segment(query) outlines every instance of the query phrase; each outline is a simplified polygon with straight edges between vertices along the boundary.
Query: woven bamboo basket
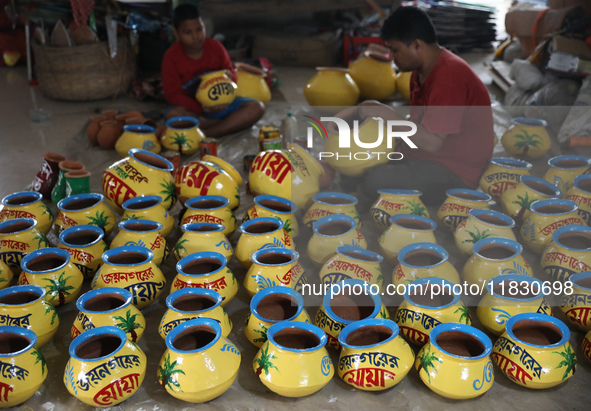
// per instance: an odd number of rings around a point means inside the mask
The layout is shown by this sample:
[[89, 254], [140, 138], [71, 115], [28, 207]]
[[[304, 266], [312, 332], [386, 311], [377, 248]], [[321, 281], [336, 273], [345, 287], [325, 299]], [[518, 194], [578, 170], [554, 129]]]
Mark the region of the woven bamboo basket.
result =
[[58, 47], [33, 44], [36, 75], [41, 90], [46, 97], [62, 100], [75, 101], [97, 100], [116, 96], [127, 91], [135, 73], [135, 60], [127, 38], [119, 37], [117, 43], [117, 55], [111, 59], [107, 42], [100, 42], [70, 47]]

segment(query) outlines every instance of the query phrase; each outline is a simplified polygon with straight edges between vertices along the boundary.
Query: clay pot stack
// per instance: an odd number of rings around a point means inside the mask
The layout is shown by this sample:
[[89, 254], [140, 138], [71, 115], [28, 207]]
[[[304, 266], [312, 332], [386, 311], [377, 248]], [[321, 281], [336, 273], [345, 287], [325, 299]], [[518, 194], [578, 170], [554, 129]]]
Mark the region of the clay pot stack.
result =
[[154, 120], [145, 118], [140, 111], [134, 110], [123, 113], [113, 109], [105, 110], [99, 115], [91, 116], [89, 125], [86, 130], [86, 134], [89, 140], [94, 144], [106, 149], [114, 149], [116, 142], [123, 132], [123, 126], [131, 124], [147, 124], [156, 127]]

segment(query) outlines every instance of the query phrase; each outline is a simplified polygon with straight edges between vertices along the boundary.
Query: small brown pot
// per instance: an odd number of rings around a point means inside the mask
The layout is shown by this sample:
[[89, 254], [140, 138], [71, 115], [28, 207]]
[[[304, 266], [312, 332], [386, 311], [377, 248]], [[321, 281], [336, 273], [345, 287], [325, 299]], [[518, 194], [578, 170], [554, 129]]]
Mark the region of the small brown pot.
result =
[[114, 120], [105, 120], [100, 123], [101, 128], [100, 129], [97, 136], [97, 141], [99, 145], [103, 148], [108, 149], [113, 149], [117, 140], [121, 135], [123, 130], [121, 126], [118, 121]]
[[107, 120], [107, 117], [103, 115], [95, 115], [90, 118], [91, 121], [87, 128], [86, 133], [86, 134], [88, 138], [93, 144], [97, 144], [97, 136], [100, 129], [100, 122], [103, 121]]

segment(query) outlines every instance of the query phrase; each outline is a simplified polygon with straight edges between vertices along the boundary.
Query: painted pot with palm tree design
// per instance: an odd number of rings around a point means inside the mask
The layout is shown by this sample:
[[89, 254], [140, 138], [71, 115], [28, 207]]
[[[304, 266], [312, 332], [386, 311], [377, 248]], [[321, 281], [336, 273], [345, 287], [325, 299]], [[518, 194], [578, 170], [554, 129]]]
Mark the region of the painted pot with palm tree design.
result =
[[177, 326], [189, 320], [197, 318], [208, 318], [213, 319], [219, 323], [221, 327], [223, 337], [227, 337], [232, 329], [233, 324], [228, 315], [222, 306], [223, 298], [220, 293], [214, 290], [205, 288], [196, 288], [190, 287], [176, 290], [167, 297], [166, 302], [167, 309], [162, 318], [158, 330], [160, 336], [165, 339], [169, 332]]
[[184, 213], [181, 220], [181, 225], [192, 223], [209, 223], [220, 224], [224, 226], [223, 234], [230, 237], [237, 228], [237, 220], [232, 210], [229, 206], [230, 202], [228, 198], [221, 196], [207, 195], [191, 198], [185, 202], [186, 211]]
[[287, 248], [273, 247], [256, 250], [251, 256], [252, 264], [245, 275], [243, 285], [251, 298], [260, 291], [267, 288], [277, 286], [283, 286], [295, 289], [308, 281], [303, 267], [299, 262], [300, 255], [297, 251]]
[[384, 280], [382, 270], [380, 265], [383, 260], [382, 256], [374, 252], [349, 245], [341, 245], [336, 248], [336, 254], [327, 261], [323, 265], [319, 272], [320, 282], [326, 285], [335, 284], [347, 279], [356, 279], [364, 281], [370, 284], [374, 284], [378, 286], [380, 292], [384, 291]]
[[568, 225], [557, 229], [552, 235], [552, 240], [543, 253], [541, 259], [540, 264], [544, 272], [554, 280], [562, 282], [569, 280], [570, 276], [576, 273], [591, 271], [591, 228], [585, 225]]
[[161, 232], [163, 237], [167, 237], [173, 229], [175, 223], [174, 218], [162, 204], [163, 198], [155, 195], [153, 196], [143, 196], [130, 199], [126, 201], [122, 204], [123, 212], [121, 219], [122, 221], [129, 220], [141, 220], [145, 219], [155, 221], [163, 225]]
[[391, 189], [378, 189], [379, 197], [370, 208], [370, 213], [373, 220], [378, 227], [383, 230], [391, 224], [391, 216], [398, 214], [409, 214], [421, 216], [429, 218], [429, 212], [420, 198], [422, 192], [415, 190]]
[[129, 220], [121, 221], [118, 225], [119, 231], [111, 243], [110, 247], [111, 249], [122, 246], [138, 246], [150, 249], [154, 254], [153, 261], [158, 267], [165, 261], [169, 254], [169, 249], [165, 238], [161, 235], [162, 225], [155, 221], [142, 219], [140, 220]]
[[242, 223], [254, 218], [263, 217], [272, 217], [281, 219], [284, 223], [284, 228], [293, 240], [298, 235], [299, 227], [297, 219], [295, 215], [297, 213], [298, 209], [295, 203], [290, 200], [280, 197], [272, 195], [259, 195], [254, 198], [254, 205], [243, 215]]
[[401, 284], [407, 284], [417, 279], [435, 277], [447, 280], [454, 284], [460, 284], [460, 277], [456, 269], [449, 261], [449, 254], [442, 246], [431, 243], [414, 243], [402, 248], [398, 255], [399, 264], [394, 268], [392, 276], [392, 283], [397, 286]]
[[587, 225], [591, 225], [591, 174], [584, 174], [575, 178], [572, 185], [564, 195], [564, 199], [574, 201], [578, 206], [578, 214], [584, 220]]
[[0, 375], [0, 392], [2, 399], [2, 407], [11, 407], [21, 404], [34, 395], [45, 380], [48, 374], [45, 358], [37, 348], [37, 335], [31, 330], [14, 326], [0, 326], [0, 332], [2, 336], [3, 348], [0, 354], [0, 361], [5, 369]]
[[179, 152], [182, 154], [190, 155], [195, 153], [199, 150], [200, 142], [205, 136], [199, 127], [199, 120], [193, 117], [179, 116], [181, 117], [173, 117], [166, 121], [166, 129], [161, 138], [161, 142], [162, 146], [169, 150], [174, 150]]
[[358, 248], [367, 249], [367, 242], [361, 231], [357, 229], [356, 221], [353, 217], [342, 214], [335, 214], [322, 217], [314, 223], [313, 230], [313, 234], [308, 243], [307, 248], [308, 257], [318, 265], [322, 265], [332, 257], [336, 251], [336, 248], [341, 245], [350, 245]]
[[55, 224], [55, 230], [58, 235], [63, 231], [68, 228], [79, 225], [94, 225], [100, 228], [104, 231], [106, 236], [110, 235], [116, 224], [116, 216], [107, 204], [104, 195], [99, 193], [88, 193], [86, 194], [80, 194], [64, 198], [57, 205], [59, 212]]
[[0, 290], [5, 288], [8, 287], [14, 275], [12, 271], [8, 265], [3, 261], [0, 258]]
[[128, 124], [123, 127], [123, 132], [117, 140], [115, 144], [115, 149], [121, 157], [126, 157], [130, 149], [135, 148], [139, 148], [156, 154], [160, 153], [162, 147], [156, 136], [156, 128], [145, 124]]
[[501, 204], [506, 214], [515, 219], [515, 223], [519, 224], [523, 221], [525, 214], [529, 209], [531, 205], [534, 201], [561, 197], [562, 193], [557, 187], [543, 179], [535, 176], [524, 175], [520, 177], [520, 183], [514, 187], [505, 191], [501, 197]]
[[45, 235], [36, 229], [37, 221], [29, 218], [22, 219], [18, 219], [10, 220], [0, 223], [0, 258], [11, 270], [20, 269], [21, 260], [28, 254], [35, 250], [51, 246]]
[[170, 291], [171, 294], [180, 289], [189, 288], [204, 288], [213, 290], [219, 293], [223, 299], [221, 305], [224, 306], [236, 295], [239, 287], [238, 283], [233, 273], [227, 266], [227, 258], [222, 254], [215, 252], [197, 252], [190, 254], [179, 261], [176, 265], [177, 274], [172, 283]]
[[415, 358], [413, 350], [409, 345], [400, 335], [399, 327], [392, 320], [378, 319], [366, 319], [347, 325], [339, 335], [339, 343], [342, 347], [339, 357], [338, 375], [346, 383], [358, 389], [366, 391], [381, 391], [395, 386], [406, 376], [413, 366]]
[[591, 300], [591, 272], [585, 272], [572, 275], [569, 279], [572, 283], [572, 289], [563, 291], [560, 303], [560, 309], [564, 314], [569, 323], [581, 330], [587, 332], [591, 330]]
[[483, 327], [494, 335], [499, 336], [505, 331], [505, 325], [508, 319], [517, 314], [524, 313], [539, 313], [552, 315], [552, 310], [548, 302], [544, 296], [543, 286], [542, 282], [533, 277], [516, 274], [511, 275], [500, 275], [493, 278], [486, 284], [487, 293], [481, 299], [477, 309], [477, 317]]
[[177, 261], [191, 254], [199, 252], [214, 252], [222, 254], [226, 259], [230, 259], [234, 253], [233, 247], [230, 242], [224, 234], [224, 226], [220, 224], [210, 223], [188, 223], [181, 226], [183, 234], [176, 243], [173, 249], [173, 253]]
[[46, 300], [54, 306], [61, 306], [75, 300], [81, 290], [84, 277], [78, 268], [72, 263], [70, 254], [66, 250], [51, 247], [37, 250], [30, 253], [22, 259], [21, 264], [22, 271], [18, 280], [19, 285], [33, 284], [43, 287], [46, 291]]
[[357, 222], [357, 228], [361, 229], [362, 225], [361, 218], [356, 208], [359, 199], [351, 195], [335, 192], [322, 192], [316, 194], [312, 197], [313, 203], [304, 215], [303, 220], [304, 225], [310, 229], [312, 229], [315, 222], [319, 219], [327, 215], [342, 214], [348, 215], [354, 218]]
[[570, 187], [572, 187], [575, 178], [585, 173], [591, 165], [591, 158], [580, 155], [562, 155], [551, 158], [548, 162], [549, 167], [544, 177], [545, 180], [550, 182], [559, 188], [562, 193], [566, 193]]
[[187, 163], [180, 167], [175, 174], [175, 180], [174, 182], [180, 203], [184, 205], [186, 201], [192, 198], [205, 195], [215, 195], [228, 198], [231, 201], [229, 205], [231, 209], [236, 209], [240, 203], [240, 192], [239, 188], [242, 183], [242, 179], [240, 175], [232, 165], [217, 157], [207, 155], [201, 160]]
[[293, 248], [293, 243], [290, 236], [284, 228], [284, 223], [281, 219], [270, 217], [260, 217], [247, 221], [241, 224], [239, 231], [242, 233], [236, 245], [236, 256], [244, 268], [249, 268], [253, 264], [251, 257], [255, 251], [272, 247], [289, 248]]
[[304, 306], [304, 302], [302, 296], [296, 291], [288, 287], [280, 286], [273, 286], [260, 291], [252, 299], [250, 303], [250, 312], [247, 316], [244, 326], [244, 333], [249, 342], [260, 348], [267, 340], [267, 330], [274, 324], [284, 321], [292, 321], [310, 323], [311, 320]]
[[516, 241], [505, 238], [497, 237], [491, 237], [478, 240], [473, 247], [473, 253], [464, 264], [462, 272], [462, 279], [469, 285], [476, 285], [482, 290], [485, 283], [487, 283], [495, 277], [502, 275], [518, 274], [533, 277], [534, 273], [530, 265], [523, 256], [523, 246]]
[[122, 288], [132, 293], [132, 304], [141, 310], [156, 301], [162, 292], [166, 284], [166, 279], [161, 271], [153, 261], [154, 253], [147, 248], [136, 246], [124, 246], [111, 249], [102, 254], [102, 264], [92, 280], [91, 289], [110, 287]]
[[501, 142], [506, 151], [513, 156], [526, 159], [536, 159], [547, 153], [551, 146], [551, 140], [546, 128], [548, 123], [543, 119], [526, 118], [520, 117], [511, 119], [512, 126], [502, 135]]
[[437, 226], [436, 222], [428, 218], [420, 216], [405, 214], [398, 214], [391, 217], [391, 225], [382, 232], [378, 238], [378, 242], [382, 255], [389, 261], [394, 264], [398, 264], [398, 254], [403, 247], [413, 243], [422, 242], [437, 243], [434, 233]]
[[569, 341], [570, 337], [570, 330], [563, 322], [549, 315], [537, 313], [521, 313], [512, 317], [507, 321], [504, 332], [496, 341], [493, 348], [492, 358], [503, 373], [513, 382], [526, 388], [539, 389], [551, 388], [560, 384], [572, 377], [576, 370], [577, 359], [574, 351]]
[[95, 407], [105, 407], [119, 404], [134, 395], [140, 387], [145, 377], [147, 361], [146, 356], [138, 345], [127, 338], [126, 333], [119, 328], [112, 326], [101, 326], [87, 331], [77, 336], [72, 342], [69, 347], [70, 358], [65, 366], [63, 381], [69, 393], [82, 402]]
[[461, 300], [461, 294], [454, 292], [453, 288], [454, 284], [442, 278], [422, 278], [412, 282], [405, 287], [404, 300], [396, 311], [395, 320], [400, 328], [401, 336], [411, 343], [422, 346], [429, 341], [429, 333], [437, 324], [454, 322], [464, 324], [471, 325], [471, 318], [470, 311]]
[[323, 331], [314, 325], [300, 322], [284, 321], [271, 326], [267, 333], [268, 339], [259, 350], [253, 361], [253, 370], [265, 386], [272, 391], [285, 397], [301, 397], [313, 394], [322, 389], [334, 376], [334, 366], [326, 349], [327, 337]]
[[57, 331], [60, 322], [58, 314], [56, 310], [45, 298], [46, 294], [46, 290], [42, 287], [38, 285], [17, 285], [0, 291], [0, 315], [3, 319], [3, 323], [9, 324], [33, 331], [37, 337], [37, 341], [36, 346], [39, 348], [48, 343], [53, 337]]
[[492, 343], [489, 337], [481, 331], [469, 325], [457, 323], [443, 323], [434, 327], [430, 334], [430, 341], [422, 347], [416, 357], [415, 366], [419, 373], [419, 377], [427, 387], [437, 394], [452, 399], [469, 399], [477, 397], [485, 393], [492, 387], [494, 380], [493, 366], [490, 355], [492, 350]]
[[517, 185], [520, 181], [521, 175], [528, 175], [533, 166], [531, 163], [522, 160], [506, 157], [497, 157], [490, 160], [490, 164], [483, 174], [480, 179], [479, 185], [483, 192], [489, 194], [496, 202], [500, 199], [502, 194], [508, 189]]
[[165, 338], [167, 348], [160, 360], [157, 373], [157, 380], [171, 396], [187, 402], [198, 403], [210, 401], [218, 397], [228, 390], [236, 379], [241, 360], [241, 355], [238, 349], [230, 340], [223, 336], [220, 324], [215, 320], [207, 318], [198, 318], [184, 322], [173, 329]]
[[37, 229], [46, 235], [50, 230], [54, 221], [54, 217], [51, 211], [43, 201], [43, 197], [40, 193], [32, 191], [24, 191], [11, 194], [3, 198], [0, 208], [0, 222], [11, 220], [17, 218], [31, 218], [37, 220]]
[[451, 189], [446, 191], [447, 198], [438, 210], [437, 216], [445, 228], [452, 232], [456, 229], [459, 224], [468, 217], [468, 212], [472, 209], [490, 209], [489, 203], [492, 199], [491, 195], [474, 190], [466, 189]]
[[460, 223], [454, 232], [454, 237], [455, 243], [459, 250], [467, 256], [471, 256], [473, 252], [473, 246], [480, 240], [492, 237], [501, 237], [516, 241], [516, 238], [512, 230], [515, 225], [515, 221], [510, 217], [500, 212], [492, 210], [476, 209], [471, 209], [468, 214], [468, 218]]
[[121, 213], [123, 203], [131, 198], [156, 195], [162, 197], [162, 204], [166, 209], [170, 209], [176, 201], [176, 194], [174, 181], [171, 173], [175, 168], [170, 161], [159, 155], [139, 148], [133, 148], [128, 151], [129, 156], [114, 163], [103, 172], [102, 183], [103, 191], [109, 203], [114, 210]]
[[92, 279], [102, 261], [101, 259], [102, 253], [109, 249], [104, 239], [104, 231], [99, 227], [92, 225], [77, 225], [66, 229], [60, 234], [58, 248], [64, 249], [70, 253], [72, 261], [84, 275], [85, 279]]
[[128, 339], [133, 342], [138, 342], [141, 338], [145, 330], [146, 322], [142, 313], [132, 303], [133, 295], [127, 290], [114, 287], [105, 287], [100, 289], [91, 290], [79, 297], [76, 303], [78, 313], [73, 323], [70, 333], [72, 339], [84, 332], [97, 327], [104, 326], [114, 326], [123, 330], [126, 334]]

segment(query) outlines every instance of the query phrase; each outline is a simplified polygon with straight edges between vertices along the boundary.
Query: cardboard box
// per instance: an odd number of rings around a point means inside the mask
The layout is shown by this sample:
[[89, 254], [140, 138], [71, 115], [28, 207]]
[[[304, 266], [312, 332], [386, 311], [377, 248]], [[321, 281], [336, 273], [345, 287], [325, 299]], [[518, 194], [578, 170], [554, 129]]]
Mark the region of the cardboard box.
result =
[[547, 5], [549, 8], [556, 9], [573, 6], [579, 6], [582, 10], [585, 15], [591, 15], [591, 1], [587, 0], [547, 0]]
[[573, 39], [561, 36], [555, 36], [552, 41], [549, 50], [551, 53], [556, 52], [562, 52], [574, 55], [583, 58], [587, 60], [591, 60], [591, 49], [585, 41], [581, 40]]
[[301, 66], [332, 66], [337, 64], [342, 56], [341, 37], [341, 31], [335, 32], [327, 32], [316, 35], [305, 35], [293, 34], [282, 32], [264, 32], [255, 35], [253, 45], [253, 58], [266, 57], [274, 64], [279, 64]]

